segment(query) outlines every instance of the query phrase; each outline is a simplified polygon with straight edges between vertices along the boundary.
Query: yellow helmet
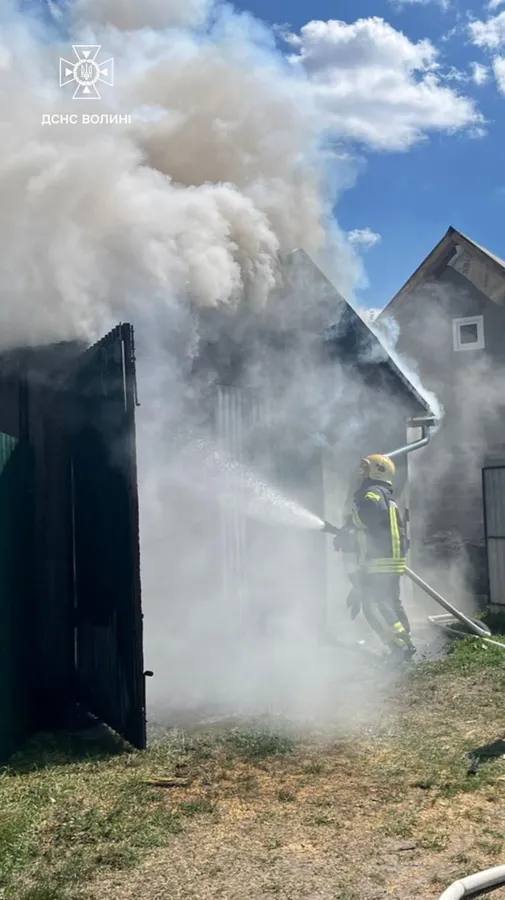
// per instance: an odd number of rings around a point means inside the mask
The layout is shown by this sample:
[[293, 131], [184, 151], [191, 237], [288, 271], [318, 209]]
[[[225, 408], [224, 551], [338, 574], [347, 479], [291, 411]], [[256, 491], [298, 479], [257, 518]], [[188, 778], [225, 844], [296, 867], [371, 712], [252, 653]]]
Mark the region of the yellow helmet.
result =
[[395, 463], [389, 457], [377, 454], [373, 454], [361, 460], [361, 466], [360, 470], [363, 478], [368, 478], [375, 481], [381, 481], [391, 485], [393, 481], [396, 471]]

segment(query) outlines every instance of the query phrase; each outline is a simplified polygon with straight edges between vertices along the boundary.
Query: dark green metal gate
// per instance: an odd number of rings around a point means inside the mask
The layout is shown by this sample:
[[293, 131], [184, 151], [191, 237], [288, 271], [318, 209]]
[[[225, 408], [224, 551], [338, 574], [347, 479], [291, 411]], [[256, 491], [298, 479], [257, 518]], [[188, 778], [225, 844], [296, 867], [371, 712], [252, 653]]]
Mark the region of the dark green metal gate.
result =
[[32, 583], [30, 562], [32, 542], [31, 524], [32, 520], [33, 457], [30, 446], [26, 442], [0, 432], [0, 759], [6, 759], [30, 733], [29, 668], [32, 660], [29, 623], [31, 614]]
[[4, 762], [34, 732], [64, 728], [74, 721], [77, 705], [106, 723], [139, 749], [146, 745], [135, 430], [136, 389], [133, 331], [130, 325], [120, 325], [89, 350], [72, 343], [10, 351], [0, 356], [0, 762]]
[[137, 747], [144, 748], [146, 743], [145, 708], [145, 687], [143, 664], [137, 481], [135, 443], [135, 419], [136, 391], [133, 331], [129, 324], [118, 327], [88, 351], [78, 363], [71, 379], [72, 413], [76, 418], [70, 445], [71, 507], [72, 511], [75, 632], [75, 663], [77, 695], [82, 705]]

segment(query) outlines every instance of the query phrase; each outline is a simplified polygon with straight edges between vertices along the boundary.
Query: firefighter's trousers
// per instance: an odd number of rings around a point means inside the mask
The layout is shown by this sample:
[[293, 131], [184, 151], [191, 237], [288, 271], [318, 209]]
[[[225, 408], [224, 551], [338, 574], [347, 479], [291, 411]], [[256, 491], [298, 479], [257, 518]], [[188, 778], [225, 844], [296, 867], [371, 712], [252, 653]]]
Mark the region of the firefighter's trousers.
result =
[[409, 621], [400, 598], [400, 575], [387, 573], [371, 574], [360, 572], [358, 577], [353, 578], [354, 586], [348, 601], [348, 606], [357, 610], [360, 606], [368, 623], [384, 644], [390, 648], [412, 648], [412, 643], [410, 635], [411, 629]]

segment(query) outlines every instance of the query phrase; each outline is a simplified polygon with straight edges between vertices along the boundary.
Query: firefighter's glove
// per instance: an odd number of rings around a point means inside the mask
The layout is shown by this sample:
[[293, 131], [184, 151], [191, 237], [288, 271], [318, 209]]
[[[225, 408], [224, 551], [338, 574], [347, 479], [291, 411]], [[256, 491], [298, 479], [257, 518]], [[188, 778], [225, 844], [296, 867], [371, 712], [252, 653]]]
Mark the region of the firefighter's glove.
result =
[[340, 533], [333, 538], [333, 546], [336, 551], [340, 551], [342, 548], [342, 537]]
[[352, 532], [345, 526], [340, 529], [338, 534], [334, 537], [333, 542], [334, 549], [338, 551], [350, 551], [352, 544]]
[[347, 607], [350, 613], [351, 619], [352, 620], [356, 619], [361, 609], [361, 605], [360, 594], [359, 590], [354, 586], [347, 598]]

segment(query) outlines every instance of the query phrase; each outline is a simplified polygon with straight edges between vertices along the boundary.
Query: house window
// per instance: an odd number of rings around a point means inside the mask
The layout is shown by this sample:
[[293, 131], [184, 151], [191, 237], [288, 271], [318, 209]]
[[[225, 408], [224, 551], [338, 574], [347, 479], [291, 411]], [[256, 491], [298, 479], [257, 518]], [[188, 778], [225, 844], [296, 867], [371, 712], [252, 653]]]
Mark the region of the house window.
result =
[[484, 329], [482, 316], [468, 318], [459, 318], [453, 320], [453, 345], [455, 351], [472, 350], [484, 349]]

